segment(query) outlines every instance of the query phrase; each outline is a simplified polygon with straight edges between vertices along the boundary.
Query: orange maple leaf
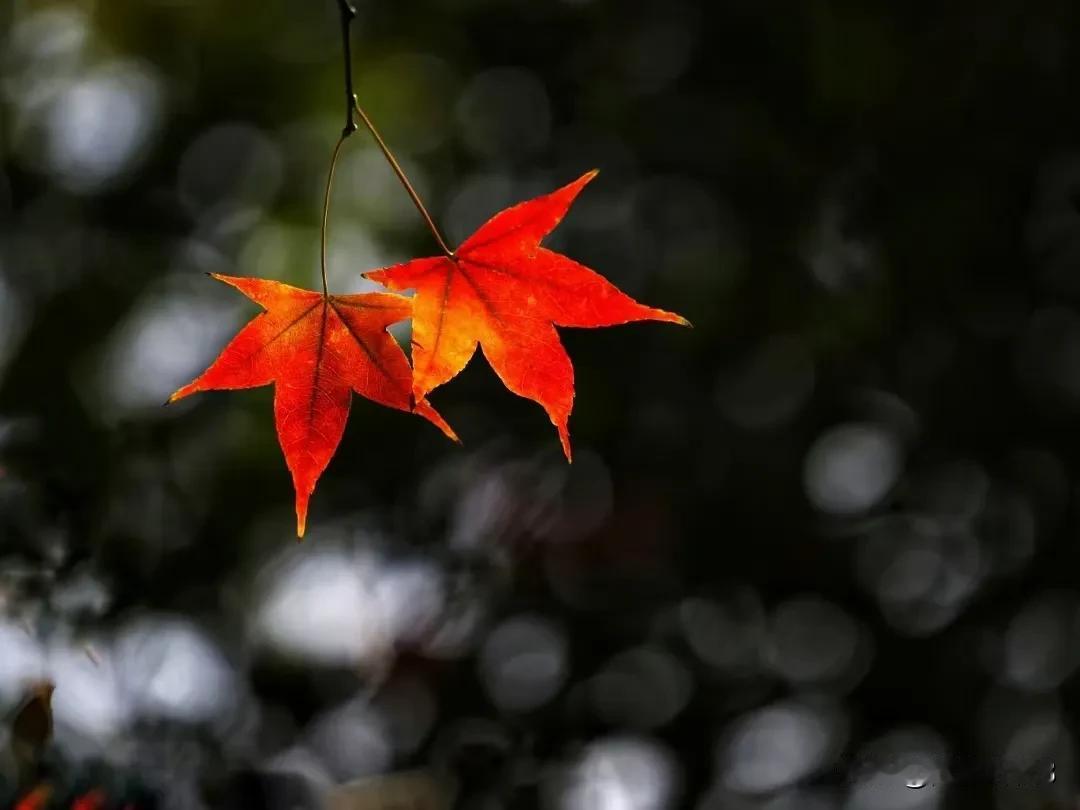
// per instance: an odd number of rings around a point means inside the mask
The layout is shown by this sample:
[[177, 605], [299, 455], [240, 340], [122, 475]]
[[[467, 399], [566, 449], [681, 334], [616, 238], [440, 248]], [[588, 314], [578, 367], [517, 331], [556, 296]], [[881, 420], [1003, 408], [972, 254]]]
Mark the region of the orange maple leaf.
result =
[[246, 324], [202, 375], [170, 396], [170, 403], [201, 390], [250, 388], [275, 383], [274, 411], [277, 434], [294, 483], [298, 538], [304, 535], [309, 497], [343, 436], [353, 392], [398, 410], [413, 411], [431, 421], [451, 439], [458, 437], [422, 395], [413, 399], [410, 390], [411, 370], [403, 350], [386, 331], [388, 325], [411, 317], [411, 301], [401, 296], [385, 293], [328, 296], [269, 280], [214, 275], [263, 307], [265, 311]]
[[541, 247], [539, 242], [559, 223], [582, 188], [596, 175], [594, 171], [550, 194], [517, 205], [496, 214], [449, 256], [418, 259], [363, 275], [394, 290], [413, 289], [413, 393], [418, 401], [459, 373], [471, 359], [478, 343], [493, 369], [510, 391], [541, 404], [558, 430], [567, 459], [572, 458], [567, 425], [574, 398], [573, 368], [554, 327], [601, 327], [648, 319], [690, 325], [679, 315], [639, 304], [598, 274], [563, 255]]

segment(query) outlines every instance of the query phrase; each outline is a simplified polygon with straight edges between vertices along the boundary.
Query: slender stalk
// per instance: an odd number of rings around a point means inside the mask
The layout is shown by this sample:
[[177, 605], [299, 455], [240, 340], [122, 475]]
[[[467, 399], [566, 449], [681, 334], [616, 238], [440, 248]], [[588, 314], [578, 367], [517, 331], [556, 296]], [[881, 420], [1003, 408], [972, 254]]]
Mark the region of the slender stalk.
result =
[[374, 125], [354, 97], [354, 107], [361, 120], [376, 142], [380, 150], [426, 223], [429, 230], [443, 252], [450, 259], [454, 259], [454, 252], [450, 249], [429, 212], [402, 168]]
[[321, 274], [324, 299], [328, 297], [327, 266], [327, 233], [328, 215], [336, 165], [341, 148], [351, 131], [345, 129], [339, 137], [333, 149], [325, 190], [322, 212], [320, 233], [321, 253]]
[[395, 157], [369, 117], [360, 106], [353, 90], [350, 32], [351, 24], [356, 15], [355, 9], [350, 5], [349, 0], [337, 0], [340, 14], [344, 61], [346, 104], [346, 122], [333, 153], [324, 204], [322, 224], [322, 263], [324, 294], [326, 293], [326, 224], [331, 186], [338, 153], [343, 142], [358, 128], [353, 114], [358, 115], [366, 128], [371, 134], [383, 155], [412, 201], [444, 255], [451, 259], [455, 259], [454, 252], [449, 247], [428, 210]]

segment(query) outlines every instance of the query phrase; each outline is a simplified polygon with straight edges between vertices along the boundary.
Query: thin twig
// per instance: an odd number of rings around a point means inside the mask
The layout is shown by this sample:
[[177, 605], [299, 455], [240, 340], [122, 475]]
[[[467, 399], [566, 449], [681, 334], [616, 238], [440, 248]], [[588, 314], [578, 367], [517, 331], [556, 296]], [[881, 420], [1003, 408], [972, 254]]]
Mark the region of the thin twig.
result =
[[353, 113], [357, 114], [369, 132], [423, 219], [442, 252], [450, 259], [455, 259], [454, 253], [449, 247], [428, 210], [395, 157], [371, 120], [359, 104], [353, 89], [350, 35], [351, 24], [356, 15], [355, 9], [350, 5], [349, 0], [337, 0], [340, 14], [344, 61], [346, 102], [346, 122], [333, 153], [324, 203], [322, 226], [322, 266], [324, 293], [326, 295], [326, 222], [334, 170], [341, 145], [357, 128]]
[[443, 252], [450, 259], [454, 259], [454, 252], [450, 249], [429, 212], [398, 162], [369, 117], [360, 106], [354, 96], [354, 107], [361, 120], [373, 137], [382, 153], [428, 226], [429, 230]]
[[351, 23], [356, 14], [355, 10], [347, 0], [337, 0], [340, 16], [340, 25], [342, 36], [345, 97], [345, 124], [333, 150], [327, 177], [321, 217], [320, 235], [321, 261], [321, 276], [324, 299], [328, 297], [327, 242], [328, 218], [331, 194], [337, 161], [344, 141], [358, 129], [353, 116], [355, 101], [353, 88], [350, 34]]
[[344, 81], [346, 112], [345, 110], [346, 120], [342, 135], [343, 139], [356, 130], [357, 126], [353, 117], [353, 111], [355, 104], [355, 96], [353, 88], [352, 65], [350, 34], [351, 24], [356, 15], [356, 11], [347, 0], [338, 0], [341, 24], [343, 47]]

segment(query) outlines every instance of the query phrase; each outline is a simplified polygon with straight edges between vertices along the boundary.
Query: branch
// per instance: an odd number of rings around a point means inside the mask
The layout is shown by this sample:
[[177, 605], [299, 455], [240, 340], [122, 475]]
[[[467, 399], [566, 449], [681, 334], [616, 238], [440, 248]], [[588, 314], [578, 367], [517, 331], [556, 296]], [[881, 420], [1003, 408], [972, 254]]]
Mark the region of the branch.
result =
[[346, 113], [346, 121], [342, 133], [342, 138], [349, 137], [357, 128], [353, 115], [355, 100], [353, 87], [351, 45], [351, 24], [356, 15], [355, 9], [350, 5], [349, 0], [337, 0], [340, 13], [340, 18], [343, 47]]
[[351, 46], [350, 38], [351, 24], [357, 13], [348, 0], [337, 0], [340, 16], [343, 47], [346, 103], [346, 121], [340, 137], [334, 149], [327, 181], [322, 218], [321, 238], [322, 248], [322, 267], [324, 294], [326, 294], [326, 224], [334, 171], [341, 144], [358, 129], [354, 114], [359, 116], [364, 125], [371, 134], [380, 150], [425, 222], [434, 239], [446, 257], [454, 260], [455, 254], [449, 247], [429, 212], [397, 160], [370, 119], [359, 104], [353, 89]]

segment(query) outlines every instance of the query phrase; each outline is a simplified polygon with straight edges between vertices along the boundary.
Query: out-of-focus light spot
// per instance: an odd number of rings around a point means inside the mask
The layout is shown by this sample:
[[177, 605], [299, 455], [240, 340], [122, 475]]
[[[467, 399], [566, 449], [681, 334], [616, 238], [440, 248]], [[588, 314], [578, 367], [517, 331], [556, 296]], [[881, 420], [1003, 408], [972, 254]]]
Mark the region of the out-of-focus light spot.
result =
[[44, 157], [48, 167], [59, 183], [73, 191], [87, 193], [98, 190], [140, 161], [158, 122], [161, 105], [159, 82], [145, 65], [126, 62], [114, 62], [95, 69], [76, 80], [54, 100], [49, 110]]
[[261, 208], [272, 202], [281, 184], [283, 172], [281, 150], [270, 136], [256, 128], [244, 123], [226, 123], [214, 127], [202, 133], [188, 146], [180, 160], [177, 181], [179, 198], [192, 216], [200, 217], [209, 209], [224, 205], [238, 205]]
[[929, 729], [914, 728], [895, 731], [864, 746], [857, 755], [845, 810], [932, 810], [940, 804], [945, 795], [949, 778], [946, 768], [946, 749], [941, 737]]
[[838, 800], [830, 790], [818, 788], [794, 789], [784, 791], [766, 798], [741, 796], [719, 785], [709, 790], [697, 805], [695, 810], [835, 810], [839, 807]]
[[717, 771], [724, 785], [735, 792], [749, 794], [767, 793], [787, 787], [809, 776], [831, 762], [842, 744], [844, 735], [843, 723], [836, 710], [790, 701], [773, 704], [746, 715], [730, 727], [718, 748]]
[[0, 698], [4, 703], [12, 705], [22, 697], [27, 683], [43, 678], [46, 672], [46, 664], [45, 653], [24, 627], [8, 621], [0, 621]]
[[84, 570], [57, 584], [52, 597], [52, 605], [57, 611], [70, 617], [91, 616], [99, 616], [107, 609], [111, 601], [111, 596], [104, 582], [88, 571]]
[[[452, 130], [452, 102], [458, 91], [458, 79], [454, 65], [430, 53], [398, 53], [366, 67], [361, 100], [366, 110], [377, 121], [387, 140], [399, 154], [429, 152], [441, 146]], [[413, 177], [411, 167], [408, 176]]]
[[638, 157], [621, 132], [589, 126], [584, 120], [556, 130], [552, 150], [556, 156], [551, 175], [555, 183], [567, 182], [592, 169], [600, 169], [601, 175], [588, 186], [588, 192], [578, 197], [573, 204], [573, 216], [566, 219], [559, 227], [587, 232], [616, 229], [628, 225], [636, 206], [635, 184], [639, 179]]
[[936, 528], [931, 522], [907, 516], [891, 516], [875, 523], [864, 543], [860, 545], [857, 558], [858, 575], [866, 587], [886, 602], [901, 602], [919, 599], [932, 591], [942, 556]]
[[985, 505], [990, 486], [989, 477], [980, 465], [970, 460], [959, 460], [949, 462], [924, 470], [920, 470], [911, 475], [906, 500], [914, 511], [934, 518], [940, 526], [947, 528], [967, 526], [981, 511]]
[[1003, 675], [1008, 682], [1020, 688], [1033, 691], [1044, 691], [1057, 688], [1080, 665], [1080, 606], [1075, 595], [1063, 592], [1040, 596], [1028, 603], [1010, 622], [1003, 640]]
[[807, 597], [787, 601], [779, 606], [772, 616], [769, 644], [769, 656], [772, 667], [784, 678], [794, 683], [834, 682], [848, 680], [865, 672], [866, 661], [859, 662], [856, 657], [863, 642], [859, 627], [849, 615], [836, 606], [817, 597]]
[[312, 273], [319, 274], [319, 234], [315, 228], [293, 226], [277, 220], [267, 218], [261, 221], [252, 231], [240, 251], [237, 261], [237, 271], [241, 274], [285, 281], [296, 279], [295, 284], [299, 286], [311, 283]]
[[903, 399], [891, 392], [877, 388], [867, 387], [856, 391], [852, 398], [852, 404], [863, 416], [864, 421], [887, 428], [896, 439], [904, 443], [914, 442], [919, 436], [921, 429], [920, 418], [914, 409]]
[[[693, 300], [702, 295], [717, 295], [738, 279], [746, 259], [740, 229], [729, 206], [721, 204], [710, 189], [699, 180], [681, 176], [659, 176], [650, 178], [640, 184], [634, 193], [635, 231], [642, 231], [655, 241], [655, 256], [647, 254], [642, 273], [656, 273], [667, 283], [675, 283]], [[640, 282], [624, 270], [615, 280], [630, 291]]]
[[818, 221], [803, 245], [802, 254], [815, 280], [829, 292], [841, 293], [860, 289], [876, 282], [882, 273], [877, 248], [870, 243], [845, 234], [843, 228], [845, 213], [842, 207], [833, 202], [823, 206]]
[[[415, 229], [424, 227], [408, 194], [404, 193], [397, 178], [378, 149], [372, 146], [345, 153], [339, 161], [334, 192], [334, 210], [348, 212], [377, 228]], [[420, 165], [399, 156], [399, 162], [420, 196], [427, 201], [431, 197], [423, 169]], [[352, 272], [369, 267], [356, 261]]]
[[[611, 477], [606, 464], [597, 454], [582, 447], [575, 455], [575, 465], [566, 465], [561, 458], [549, 453], [530, 460], [513, 459], [500, 463], [477, 463], [468, 476], [462, 477], [446, 488], [446, 495], [453, 491], [453, 502], [445, 505], [453, 514], [447, 541], [450, 546], [459, 549], [482, 549], [489, 553], [497, 553], [500, 540], [526, 535], [552, 545], [571, 543], [581, 539], [601, 526], [610, 515], [613, 501]], [[559, 573], [549, 570], [549, 574], [557, 577]]]
[[1069, 763], [1073, 763], [1076, 749], [1075, 737], [1059, 714], [1043, 712], [1035, 716], [1024, 717], [1007, 740], [1003, 754], [998, 763], [999, 767], [1011, 776], [1011, 781], [1016, 784], [1021, 774], [1028, 792], [1036, 792], [1040, 787], [1049, 790], [1050, 786], [1058, 782], [1059, 776], [1069, 777], [1074, 775], [1073, 767]]
[[[326, 766], [316, 754], [307, 747], [295, 746], [278, 753], [263, 763], [262, 769], [269, 773], [296, 776], [311, 787], [312, 792], [322, 794], [331, 789], [335, 782]], [[301, 807], [311, 806], [302, 803]]]
[[436, 626], [431, 628], [421, 646], [423, 653], [430, 657], [438, 659], [453, 659], [463, 657], [469, 653], [479, 641], [488, 615], [488, 607], [483, 598], [477, 594], [464, 592], [459, 588], [448, 600], [445, 609]]
[[168, 277], [142, 296], [124, 322], [113, 332], [98, 363], [92, 390], [86, 393], [108, 407], [100, 408], [101, 412], [114, 415], [162, 405], [173, 391], [192, 379], [206, 367], [238, 326], [244, 299], [223, 288], [217, 290], [204, 276]]
[[666, 18], [647, 20], [623, 39], [622, 65], [629, 79], [641, 92], [657, 92], [679, 77], [686, 69], [694, 53], [698, 31], [689, 13], [683, 13]]
[[626, 736], [601, 738], [589, 744], [575, 763], [546, 784], [544, 807], [550, 810], [662, 810], [674, 806], [680, 787], [680, 778], [676, 761], [671, 752], [652, 739]]
[[[374, 592], [377, 564], [371, 555], [357, 555], [341, 549], [323, 548], [316, 552], [297, 556], [289, 555], [278, 569], [271, 574], [272, 579], [258, 610], [256, 631], [261, 638], [281, 651], [320, 662], [345, 664], [382, 658], [388, 651], [391, 643]], [[310, 631], [312, 626], [320, 628], [318, 634]]]
[[514, 496], [512, 484], [502, 470], [496, 469], [486, 470], [475, 476], [472, 485], [462, 493], [454, 511], [452, 527], [447, 544], [456, 549], [477, 549], [491, 543], [510, 527], [514, 526], [518, 516], [514, 509]]
[[986, 573], [984, 559], [977, 539], [968, 531], [943, 531], [934, 520], [906, 515], [893, 515], [874, 522], [856, 552], [856, 568], [858, 579], [877, 599], [887, 620], [897, 629], [907, 634], [921, 636], [937, 632], [951, 622], [975, 592]]
[[446, 599], [445, 588], [442, 571], [433, 563], [419, 558], [414, 560], [384, 562], [375, 578], [372, 594], [384, 619], [385, 631], [397, 642], [415, 643], [422, 640], [439, 619], [443, 611]]
[[543, 469], [536, 484], [534, 502], [538, 505], [546, 500], [543, 511], [547, 513], [545, 520], [535, 513], [530, 521], [536, 533], [553, 542], [567, 542], [582, 538], [601, 527], [611, 514], [613, 506], [613, 486], [608, 466], [598, 454], [587, 448], [575, 449], [573, 465], [566, 465], [559, 462]]
[[[327, 272], [329, 289], [335, 294], [352, 294], [386, 290], [382, 286], [363, 277], [361, 272], [395, 263], [377, 240], [368, 230], [353, 222], [339, 222], [335, 223], [332, 243], [328, 247], [328, 265]], [[308, 269], [310, 278], [308, 284], [311, 289], [321, 289], [321, 269], [317, 261], [311, 261]]]
[[515, 197], [515, 185], [510, 175], [495, 173], [472, 175], [465, 179], [452, 195], [445, 214], [445, 223], [448, 236], [452, 244], [459, 244], [497, 212], [518, 201]]
[[391, 764], [393, 752], [382, 719], [364, 703], [351, 702], [315, 720], [307, 734], [308, 746], [317, 753], [331, 775], [338, 783], [385, 772]]
[[[259, 639], [282, 652], [325, 663], [379, 665], [391, 654], [395, 643], [419, 642], [439, 623], [445, 606], [445, 587], [440, 569], [424, 561], [386, 561], [373, 552], [326, 546], [318, 550], [286, 551], [267, 573], [267, 582], [253, 621], [253, 631]], [[319, 633], [311, 633], [312, 626], [319, 627]]]
[[0, 86], [5, 94], [13, 103], [15, 114], [12, 121], [14, 134], [18, 138], [25, 128], [29, 118], [40, 112], [57, 93], [64, 89], [78, 68], [91, 35], [86, 14], [80, 10], [57, 5], [26, 15], [15, 23], [5, 43], [5, 76], [0, 78]]
[[551, 118], [550, 106], [546, 90], [534, 74], [522, 69], [506, 67], [485, 71], [471, 80], [458, 101], [457, 110], [458, 127], [464, 144], [478, 156], [491, 159], [508, 159], [535, 154], [546, 147], [550, 136]]
[[115, 643], [116, 664], [120, 670], [124, 689], [134, 703], [136, 711], [143, 716], [190, 722], [226, 722], [238, 699], [235, 674], [219, 649], [199, 628], [182, 618], [145, 617], [136, 620], [122, 629]]
[[504, 711], [527, 711], [541, 706], [553, 697], [566, 679], [568, 667], [568, 651], [564, 635], [555, 625], [543, 618], [534, 616], [519, 616], [503, 621], [488, 637], [481, 650], [479, 664], [481, 677], [493, 703]]
[[595, 530], [607, 519], [613, 506], [610, 475], [602, 459], [585, 448], [575, 455], [575, 463], [571, 468], [551, 454], [530, 460], [512, 459], [499, 463], [474, 463], [468, 476], [455, 476], [452, 483], [448, 477], [440, 483], [441, 497], [454, 496], [442, 506], [453, 514], [449, 533], [447, 543], [456, 549], [483, 549], [489, 553], [496, 553], [499, 539], [525, 535], [554, 544], [572, 542]]
[[374, 707], [379, 716], [387, 737], [395, 753], [405, 755], [414, 754], [427, 737], [436, 719], [437, 705], [435, 696], [427, 684], [417, 678], [403, 678], [396, 680], [382, 690], [376, 699]]
[[779, 426], [789, 421], [803, 408], [813, 391], [815, 380], [815, 362], [804, 339], [794, 336], [781, 335], [770, 338], [750, 355], [739, 367], [722, 376], [717, 387], [717, 400], [724, 415], [738, 426], [747, 429], [763, 429]]
[[591, 700], [598, 714], [606, 721], [614, 725], [644, 730], [661, 726], [671, 721], [685, 706], [690, 698], [693, 684], [689, 672], [677, 658], [663, 649], [651, 647], [641, 647], [618, 654], [588, 683]]
[[683, 634], [694, 653], [706, 664], [731, 674], [748, 674], [758, 666], [760, 653], [765, 635], [765, 619], [764, 610], [756, 594], [747, 589], [736, 593], [724, 603], [700, 598], [690, 598], [682, 602], [679, 608], [679, 620]]
[[56, 5], [22, 17], [11, 30], [6, 43], [11, 60], [32, 62], [39, 60], [46, 62], [62, 56], [70, 57], [81, 52], [90, 34], [86, 15], [79, 9]]
[[828, 514], [840, 516], [857, 515], [871, 510], [885, 498], [894, 486], [902, 471], [903, 455], [900, 445], [891, 433], [878, 425], [866, 423], [841, 425], [828, 431], [818, 438], [808, 453], [804, 465], [804, 483], [808, 499], [817, 509]]
[[[57, 686], [52, 698], [52, 705], [55, 721], [94, 741], [97, 745], [85, 754], [100, 754], [100, 745], [119, 732], [128, 721], [133, 708], [131, 696], [120, 685], [111, 649], [101, 644], [93, 643], [93, 658], [84, 645], [58, 646], [49, 651], [50, 677]], [[63, 746], [68, 740], [67, 734], [58, 734], [57, 739]], [[68, 745], [69, 753], [75, 753]]]

